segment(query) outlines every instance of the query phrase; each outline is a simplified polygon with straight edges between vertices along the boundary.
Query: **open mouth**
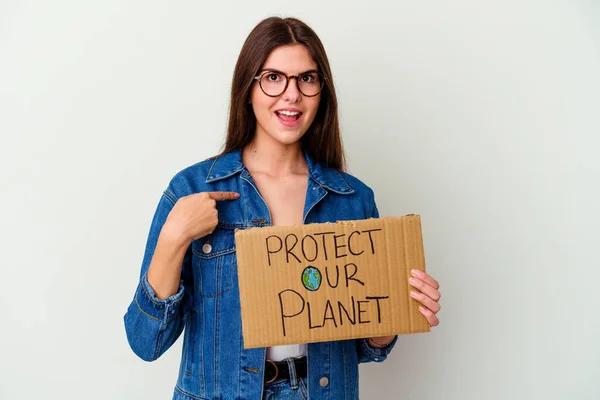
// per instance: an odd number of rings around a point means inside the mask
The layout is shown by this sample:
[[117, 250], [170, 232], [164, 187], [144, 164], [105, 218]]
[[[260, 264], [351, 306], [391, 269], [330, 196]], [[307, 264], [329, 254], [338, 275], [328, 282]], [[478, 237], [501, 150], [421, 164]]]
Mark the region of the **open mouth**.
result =
[[289, 126], [293, 126], [297, 124], [300, 119], [303, 113], [299, 112], [283, 111], [276, 111], [275, 113], [279, 119], [284, 125]]
[[276, 114], [282, 119], [288, 121], [294, 121], [300, 118], [300, 117], [302, 113], [298, 112], [280, 111], [276, 111]]

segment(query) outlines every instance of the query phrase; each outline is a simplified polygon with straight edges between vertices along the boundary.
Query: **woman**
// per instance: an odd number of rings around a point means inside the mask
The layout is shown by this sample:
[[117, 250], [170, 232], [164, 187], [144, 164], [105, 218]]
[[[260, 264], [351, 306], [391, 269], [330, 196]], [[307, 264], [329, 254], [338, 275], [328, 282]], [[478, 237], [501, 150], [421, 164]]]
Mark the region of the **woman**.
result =
[[[330, 67], [322, 43], [310, 28], [297, 19], [268, 18], [256, 26], [247, 39], [238, 58], [233, 79], [228, 133], [224, 151], [218, 156], [188, 167], [173, 178], [161, 198], [151, 226], [137, 290], [124, 319], [129, 343], [134, 352], [144, 360], [155, 360], [169, 348], [185, 328], [182, 360], [173, 399], [306, 399], [348, 399], [358, 398], [358, 362], [384, 361], [397, 340], [395, 336], [274, 347], [266, 349], [244, 349], [241, 322], [234, 237], [234, 229], [272, 225], [279, 226], [378, 217], [373, 191], [358, 179], [344, 172], [344, 159], [339, 130], [336, 99]], [[429, 275], [421, 273], [412, 279], [413, 297], [422, 303], [421, 311], [432, 326], [438, 325], [439, 285]]]

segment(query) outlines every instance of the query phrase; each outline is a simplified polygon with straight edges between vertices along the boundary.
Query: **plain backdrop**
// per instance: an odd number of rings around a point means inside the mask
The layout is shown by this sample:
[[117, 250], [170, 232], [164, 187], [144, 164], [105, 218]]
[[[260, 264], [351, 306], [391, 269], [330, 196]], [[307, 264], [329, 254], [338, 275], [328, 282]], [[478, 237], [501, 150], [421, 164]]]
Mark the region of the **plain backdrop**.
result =
[[122, 319], [135, 290], [150, 221], [163, 189], [177, 171], [217, 153], [224, 139], [231, 79], [236, 58], [248, 33], [262, 19], [271, 15], [300, 17], [318, 32], [328, 52], [340, 101], [341, 122], [350, 171], [374, 189], [381, 215], [421, 214], [428, 271], [442, 283], [441, 325], [427, 334], [402, 336], [386, 363], [360, 365], [361, 398], [426, 400], [449, 399], [600, 399], [599, 247], [600, 193], [600, 2], [592, 0], [419, 1], [218, 1], [19, 1], [1, 0], [0, 13], [0, 399], [170, 399], [180, 361], [181, 339], [158, 361], [148, 364], [136, 358], [127, 345]]

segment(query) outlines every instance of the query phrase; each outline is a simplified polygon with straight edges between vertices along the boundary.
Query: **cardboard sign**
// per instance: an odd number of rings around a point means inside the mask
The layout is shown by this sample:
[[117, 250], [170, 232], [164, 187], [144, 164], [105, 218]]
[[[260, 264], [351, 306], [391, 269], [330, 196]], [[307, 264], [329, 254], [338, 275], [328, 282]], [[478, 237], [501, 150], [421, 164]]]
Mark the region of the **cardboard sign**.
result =
[[266, 347], [278, 345], [384, 336], [430, 331], [426, 318], [418, 311], [419, 303], [409, 296], [411, 288], [408, 282], [411, 268], [426, 271], [419, 215], [403, 216], [331, 223], [301, 225], [290, 227], [268, 227], [237, 230], [235, 234], [243, 332], [245, 348]]

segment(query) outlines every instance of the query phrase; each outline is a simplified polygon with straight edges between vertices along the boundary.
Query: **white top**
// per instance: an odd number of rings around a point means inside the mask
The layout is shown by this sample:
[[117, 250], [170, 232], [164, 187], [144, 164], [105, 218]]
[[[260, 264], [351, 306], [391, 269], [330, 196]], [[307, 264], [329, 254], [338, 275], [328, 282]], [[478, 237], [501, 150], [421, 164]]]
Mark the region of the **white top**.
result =
[[306, 344], [296, 344], [292, 345], [285, 345], [270, 347], [267, 348], [267, 359], [274, 361], [282, 361], [287, 358], [296, 358], [301, 357], [306, 355]]

